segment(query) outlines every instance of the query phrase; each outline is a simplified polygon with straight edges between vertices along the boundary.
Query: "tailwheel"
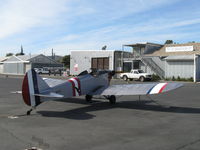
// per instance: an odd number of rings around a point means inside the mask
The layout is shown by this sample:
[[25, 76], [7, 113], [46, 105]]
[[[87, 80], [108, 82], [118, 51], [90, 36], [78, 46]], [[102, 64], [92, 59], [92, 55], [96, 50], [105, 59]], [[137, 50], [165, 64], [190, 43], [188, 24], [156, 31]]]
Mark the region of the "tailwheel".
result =
[[116, 102], [116, 96], [112, 95], [108, 97], [108, 99], [110, 103], [111, 104], [115, 104]]
[[31, 113], [35, 108], [36, 107], [32, 107], [31, 109], [26, 112], [26, 114], [27, 116], [31, 114]]
[[87, 95], [86, 94], [85, 99], [87, 102], [91, 102], [92, 100], [92, 96], [91, 95]]
[[30, 115], [32, 110], [33, 109], [31, 109], [27, 111], [26, 115]]

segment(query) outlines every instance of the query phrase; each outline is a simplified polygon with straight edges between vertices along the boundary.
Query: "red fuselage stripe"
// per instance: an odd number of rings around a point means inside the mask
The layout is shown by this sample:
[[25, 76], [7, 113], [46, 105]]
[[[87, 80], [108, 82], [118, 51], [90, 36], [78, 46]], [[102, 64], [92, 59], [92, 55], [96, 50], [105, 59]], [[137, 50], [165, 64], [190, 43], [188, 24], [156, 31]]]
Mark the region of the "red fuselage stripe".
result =
[[79, 95], [81, 95], [81, 84], [79, 78], [75, 77], [74, 79], [78, 82], [78, 88], [80, 91]]
[[72, 92], [73, 96], [76, 96], [75, 91], [75, 84], [72, 80], [68, 80], [72, 85]]

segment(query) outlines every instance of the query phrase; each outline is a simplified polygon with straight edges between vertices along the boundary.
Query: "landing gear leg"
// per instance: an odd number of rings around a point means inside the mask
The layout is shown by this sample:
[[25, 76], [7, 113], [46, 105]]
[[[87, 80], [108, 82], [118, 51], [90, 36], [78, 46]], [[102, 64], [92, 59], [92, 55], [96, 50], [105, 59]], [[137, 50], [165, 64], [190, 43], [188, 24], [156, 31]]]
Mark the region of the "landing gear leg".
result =
[[141, 102], [141, 95], [139, 95], [138, 100], [138, 104], [141, 104], [142, 100]]
[[110, 103], [111, 104], [115, 104], [116, 102], [116, 96], [112, 95], [108, 97], [108, 99]]
[[91, 102], [92, 100], [92, 96], [91, 95], [87, 95], [86, 94], [85, 99], [87, 102]]

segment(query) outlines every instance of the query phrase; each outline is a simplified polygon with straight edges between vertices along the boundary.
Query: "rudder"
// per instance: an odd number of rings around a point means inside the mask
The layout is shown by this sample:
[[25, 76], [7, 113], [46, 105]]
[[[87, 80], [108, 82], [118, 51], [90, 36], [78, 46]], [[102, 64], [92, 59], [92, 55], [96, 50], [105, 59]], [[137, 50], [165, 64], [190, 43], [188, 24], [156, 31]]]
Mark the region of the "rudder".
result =
[[42, 102], [40, 96], [37, 96], [37, 94], [39, 94], [43, 91], [48, 90], [50, 88], [44, 80], [36, 73], [34, 69], [32, 69], [28, 71], [24, 77], [23, 83], [22, 86], [22, 94], [24, 102], [28, 105], [33, 107], [37, 106]]

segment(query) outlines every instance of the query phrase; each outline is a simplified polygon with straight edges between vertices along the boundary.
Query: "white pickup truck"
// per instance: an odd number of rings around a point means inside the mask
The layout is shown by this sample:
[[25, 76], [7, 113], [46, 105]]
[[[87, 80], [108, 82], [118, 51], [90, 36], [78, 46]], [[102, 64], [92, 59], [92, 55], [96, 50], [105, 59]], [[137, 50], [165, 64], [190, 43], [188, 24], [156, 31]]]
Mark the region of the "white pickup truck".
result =
[[39, 74], [48, 74], [49, 72], [48, 68], [35, 68], [35, 71]]
[[133, 69], [128, 73], [122, 73], [120, 74], [120, 78], [121, 78], [126, 81], [129, 79], [131, 80], [135, 79], [136, 80], [140, 80], [142, 82], [146, 80], [151, 80], [152, 78], [152, 74], [146, 73], [142, 70], [138, 69]]

